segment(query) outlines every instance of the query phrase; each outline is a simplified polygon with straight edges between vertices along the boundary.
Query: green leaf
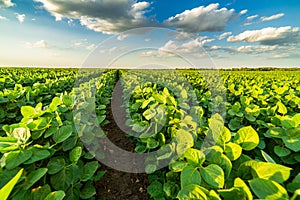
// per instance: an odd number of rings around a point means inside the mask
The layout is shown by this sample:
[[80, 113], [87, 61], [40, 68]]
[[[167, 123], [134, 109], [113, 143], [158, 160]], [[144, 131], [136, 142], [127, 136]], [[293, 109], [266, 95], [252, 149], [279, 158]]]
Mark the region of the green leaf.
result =
[[185, 187], [181, 190], [179, 192], [177, 198], [180, 200], [208, 200], [207, 195], [202, 191], [201, 187], [197, 185], [192, 184]]
[[157, 113], [156, 112], [153, 108], [149, 108], [149, 109], [143, 112], [143, 116], [144, 116], [146, 120], [149, 120], [156, 116]]
[[55, 174], [57, 173], [64, 168], [65, 164], [66, 164], [64, 158], [62, 157], [53, 157], [55, 158], [51, 158], [47, 165], [48, 170], [48, 174]]
[[205, 160], [205, 154], [201, 151], [197, 149], [191, 148], [190, 148], [185, 151], [184, 156], [188, 162], [190, 164], [194, 166], [195, 167], [200, 167]]
[[7, 154], [6, 158], [5, 159], [5, 167], [8, 169], [12, 169], [20, 165], [29, 159], [32, 155], [32, 151], [28, 150], [19, 150], [17, 151], [13, 151]]
[[56, 190], [66, 190], [67, 188], [67, 187], [71, 184], [67, 182], [67, 178], [66, 171], [67, 170], [63, 169], [62, 170], [55, 174], [50, 177], [50, 182], [52, 187]]
[[259, 137], [257, 133], [251, 126], [246, 126], [248, 127], [244, 127], [238, 130], [237, 134], [234, 137], [234, 142], [240, 145], [243, 149], [248, 151], [254, 149], [259, 143]]
[[41, 187], [42, 186], [40, 186], [36, 188], [35, 187], [32, 191], [32, 200], [44, 200], [47, 196], [47, 195], [51, 193], [51, 189], [49, 185], [47, 184]]
[[200, 185], [201, 183], [201, 176], [197, 168], [195, 168], [191, 166], [186, 166], [181, 173], [180, 177], [181, 187], [182, 189], [187, 186], [191, 184]]
[[73, 129], [71, 125], [65, 125], [67, 126], [62, 126], [58, 131], [54, 133], [53, 138], [53, 139], [56, 143], [60, 143], [66, 140], [72, 135]]
[[182, 161], [173, 161], [169, 166], [170, 169], [175, 172], [181, 172], [188, 164], [186, 162]]
[[46, 200], [63, 200], [63, 199], [65, 196], [65, 192], [63, 191], [56, 191], [54, 192], [53, 192], [48, 195], [47, 196], [45, 199]]
[[92, 179], [92, 178], [99, 167], [100, 166], [98, 162], [96, 161], [91, 161], [93, 162], [89, 162], [84, 165], [82, 174], [81, 175], [80, 180], [83, 181], [87, 181], [91, 179]]
[[253, 198], [252, 194], [249, 188], [243, 180], [239, 178], [236, 178], [234, 181], [234, 187], [239, 189], [245, 199], [250, 200], [254, 199]]
[[201, 169], [200, 171], [201, 175], [205, 182], [212, 186], [216, 188], [223, 188], [225, 180], [224, 175], [223, 169], [217, 165], [215, 164], [211, 164], [206, 167]]
[[64, 95], [62, 99], [64, 104], [67, 106], [69, 106], [73, 104], [73, 100], [72, 96], [68, 95]]
[[166, 181], [168, 182], [164, 183], [163, 188], [164, 193], [169, 197], [172, 197], [170, 198], [175, 199], [179, 191], [180, 190], [178, 185], [175, 183], [170, 181]]
[[300, 135], [294, 137], [290, 137], [286, 136], [282, 138], [283, 141], [286, 146], [287, 147], [292, 150], [296, 152], [299, 152], [300, 150]]
[[14, 187], [17, 183], [21, 176], [23, 172], [23, 169], [21, 169], [5, 186], [0, 189], [0, 193], [1, 199], [6, 200], [9, 196]]
[[177, 131], [175, 138], [177, 144], [176, 149], [176, 151], [179, 156], [183, 155], [185, 151], [189, 148], [190, 148], [194, 146], [194, 140], [192, 134], [182, 129], [181, 129]]
[[278, 106], [278, 112], [284, 115], [287, 113], [287, 109], [285, 105], [280, 101], [279, 102], [278, 101], [276, 105]]
[[275, 146], [274, 149], [275, 154], [279, 156], [280, 157], [282, 157], [287, 156], [291, 154], [291, 151], [289, 149], [279, 146]]
[[163, 195], [163, 186], [160, 182], [156, 180], [156, 181], [153, 182], [148, 186], [147, 191], [150, 196], [150, 197], [154, 198], [155, 197], [163, 197], [164, 193]]
[[271, 156], [270, 156], [265, 152], [262, 150], [261, 149], [261, 153], [263, 157], [265, 160], [266, 161], [272, 163], [276, 163]]
[[230, 142], [225, 145], [225, 153], [229, 159], [233, 161], [237, 159], [241, 156], [242, 152], [242, 149], [240, 145]]
[[23, 163], [26, 164], [30, 164], [38, 161], [43, 160], [49, 157], [50, 156], [50, 152], [49, 151], [45, 149], [42, 149], [34, 147], [29, 149], [33, 152], [31, 153], [33, 153], [31, 157], [25, 162]]
[[48, 169], [46, 168], [41, 168], [31, 172], [27, 177], [26, 184], [25, 182], [24, 189], [27, 190], [32, 186], [47, 173]]
[[73, 149], [72, 150], [69, 154], [70, 161], [73, 163], [78, 163], [76, 162], [80, 159], [82, 152], [82, 147], [78, 146]]
[[275, 181], [279, 183], [281, 183], [287, 180], [290, 176], [290, 174], [291, 168], [282, 165], [270, 163], [263, 162], [259, 162], [252, 160], [248, 161], [247, 161], [242, 164], [241, 165], [238, 170], [239, 175], [243, 177], [245, 179], [244, 175], [249, 174], [247, 175], [251, 174], [253, 178], [259, 178], [270, 179]]
[[92, 198], [95, 194], [96, 196], [96, 190], [92, 182], [91, 181], [87, 182], [84, 186], [83, 189], [80, 190], [80, 198], [83, 199], [87, 199]]
[[286, 190], [281, 185], [274, 181], [270, 180], [263, 179], [259, 178], [257, 178], [250, 181], [249, 182], [250, 186], [252, 190], [258, 198], [263, 199], [270, 200], [277, 199], [275, 200], [280, 200], [280, 199], [284, 200], [288, 199], [288, 195]]
[[147, 141], [147, 148], [150, 149], [154, 149], [159, 146], [159, 142], [157, 141], [153, 138], [148, 138]]
[[21, 109], [21, 113], [24, 118], [34, 118], [36, 115], [37, 114], [34, 108], [30, 106], [22, 106]]

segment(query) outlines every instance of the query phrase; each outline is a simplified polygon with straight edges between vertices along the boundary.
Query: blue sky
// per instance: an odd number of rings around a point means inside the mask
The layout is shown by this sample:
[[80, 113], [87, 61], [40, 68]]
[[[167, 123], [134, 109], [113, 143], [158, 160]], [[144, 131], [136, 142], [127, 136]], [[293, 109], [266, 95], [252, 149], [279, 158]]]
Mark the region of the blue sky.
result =
[[[300, 19], [299, 14], [300, 2], [295, 0], [246, 0], [221, 1], [201, 0], [159, 0], [146, 1], [124, 0], [0, 0], [0, 28], [1, 32], [0, 41], [0, 66], [38, 66], [71, 67], [84, 65], [105, 67], [110, 66], [119, 67], [123, 66], [138, 67], [146, 67], [152, 65], [168, 66], [209, 67], [249, 67], [256, 66], [298, 67], [300, 63]], [[158, 27], [150, 29], [146, 27]]]

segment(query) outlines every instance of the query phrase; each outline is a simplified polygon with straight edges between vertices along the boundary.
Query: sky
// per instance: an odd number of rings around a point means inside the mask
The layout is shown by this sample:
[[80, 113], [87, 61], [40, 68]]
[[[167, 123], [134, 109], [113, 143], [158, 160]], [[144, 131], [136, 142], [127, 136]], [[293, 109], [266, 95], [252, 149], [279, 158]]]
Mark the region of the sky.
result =
[[148, 1], [124, 0], [0, 0], [0, 66], [19, 66], [30, 67], [34, 66], [53, 67], [79, 67], [83, 66], [102, 67], [117, 67], [146, 68], [152, 66], [165, 67], [214, 67], [219, 68], [242, 67], [260, 67], [264, 66], [281, 67], [300, 67], [300, 0], [233, 0], [229, 1], [193, 0], [156, 0]]

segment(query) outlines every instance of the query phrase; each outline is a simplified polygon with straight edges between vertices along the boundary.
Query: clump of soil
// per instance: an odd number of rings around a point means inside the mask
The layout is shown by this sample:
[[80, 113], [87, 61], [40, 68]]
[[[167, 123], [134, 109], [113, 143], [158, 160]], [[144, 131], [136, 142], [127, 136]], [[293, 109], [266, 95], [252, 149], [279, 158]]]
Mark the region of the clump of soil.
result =
[[[148, 200], [150, 199], [147, 192], [147, 188], [149, 184], [147, 177], [147, 174], [129, 173], [118, 171], [102, 164], [100, 170], [107, 170], [106, 174], [102, 177], [100, 181], [96, 183], [97, 193], [97, 199], [103, 198], [106, 200]], [[107, 136], [110, 141], [122, 149], [133, 153], [135, 146], [128, 136], [119, 128], [118, 124], [121, 124], [125, 126], [126, 114], [124, 108], [121, 108], [122, 103], [122, 88], [121, 84], [117, 81], [113, 94], [111, 106], [116, 106], [112, 109], [117, 110], [118, 116], [115, 120], [111, 110], [107, 116], [107, 119], [111, 122], [102, 129], [107, 132]]]

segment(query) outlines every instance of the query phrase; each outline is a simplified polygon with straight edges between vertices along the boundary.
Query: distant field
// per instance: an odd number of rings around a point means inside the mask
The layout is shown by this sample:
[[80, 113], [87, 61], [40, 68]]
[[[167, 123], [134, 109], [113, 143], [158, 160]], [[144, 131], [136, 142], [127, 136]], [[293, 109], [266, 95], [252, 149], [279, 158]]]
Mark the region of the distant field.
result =
[[[65, 199], [98, 199], [102, 197], [109, 199], [194, 199], [300, 199], [300, 69], [246, 69], [224, 70], [151, 70], [69, 69], [0, 68], [0, 189], [4, 186], [23, 168], [23, 174], [10, 194], [11, 199], [55, 199], [69, 197]], [[111, 154], [101, 146], [101, 140], [106, 137], [114, 139], [119, 146], [131, 144], [129, 151], [147, 155], [142, 165], [145, 174], [133, 176], [145, 180], [131, 183], [132, 176], [111, 180], [108, 175], [117, 174], [116, 170], [106, 167], [98, 161]], [[115, 194], [110, 192], [119, 187], [124, 189], [127, 184], [136, 184], [135, 191], [128, 195], [125, 190]], [[127, 131], [118, 128], [116, 123], [121, 115]], [[113, 96], [115, 88], [119, 84], [119, 96]], [[111, 104], [113, 98], [119, 99], [120, 104]], [[127, 167], [118, 165], [118, 170]]]

